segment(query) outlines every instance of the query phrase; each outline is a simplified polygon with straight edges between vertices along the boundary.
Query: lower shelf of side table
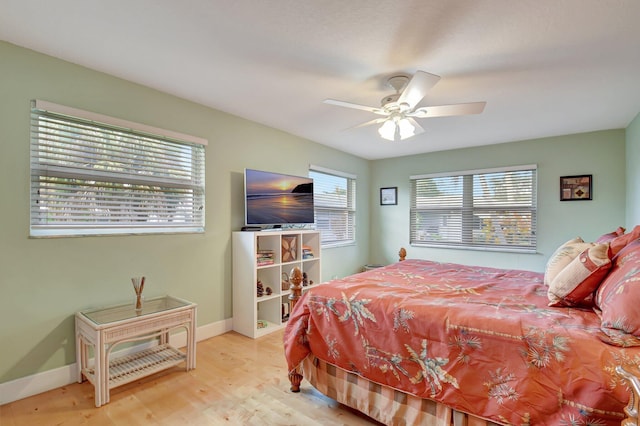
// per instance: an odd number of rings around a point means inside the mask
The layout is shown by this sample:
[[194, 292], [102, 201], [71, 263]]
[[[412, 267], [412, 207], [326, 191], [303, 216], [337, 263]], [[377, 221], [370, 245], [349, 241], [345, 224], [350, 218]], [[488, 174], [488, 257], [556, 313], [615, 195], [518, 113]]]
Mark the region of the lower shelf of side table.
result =
[[[160, 345], [125, 356], [111, 360], [109, 363], [109, 374], [108, 387], [111, 389], [164, 370], [186, 361], [186, 354], [178, 350], [167, 344]], [[95, 373], [94, 369], [87, 369], [82, 372], [88, 380], [95, 385]]]

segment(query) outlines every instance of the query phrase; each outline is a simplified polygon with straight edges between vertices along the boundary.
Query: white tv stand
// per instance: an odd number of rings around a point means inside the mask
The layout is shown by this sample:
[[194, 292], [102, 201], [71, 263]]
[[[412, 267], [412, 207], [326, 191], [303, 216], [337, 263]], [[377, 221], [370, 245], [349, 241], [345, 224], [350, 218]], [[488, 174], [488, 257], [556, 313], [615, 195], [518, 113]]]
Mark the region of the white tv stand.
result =
[[[281, 329], [286, 326], [287, 315], [289, 310], [289, 293], [288, 285], [283, 285], [283, 281], [294, 267], [300, 268], [314, 284], [302, 288], [304, 291], [321, 283], [321, 265], [320, 234], [317, 230], [294, 229], [268, 229], [269, 232], [259, 231], [241, 231], [233, 232], [232, 246], [233, 254], [233, 330], [252, 338], [256, 338]], [[262, 296], [258, 296], [257, 284], [260, 280], [263, 290]]]

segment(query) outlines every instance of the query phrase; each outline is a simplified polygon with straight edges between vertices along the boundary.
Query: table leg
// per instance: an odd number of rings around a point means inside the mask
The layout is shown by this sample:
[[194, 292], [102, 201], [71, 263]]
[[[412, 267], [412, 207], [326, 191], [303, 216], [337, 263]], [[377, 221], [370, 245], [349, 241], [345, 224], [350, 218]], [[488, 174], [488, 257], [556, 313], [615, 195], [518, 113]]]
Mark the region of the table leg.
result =
[[76, 346], [76, 369], [77, 379], [76, 379], [78, 383], [82, 383], [83, 379], [82, 378], [82, 370], [84, 366], [83, 361], [84, 361], [83, 352], [83, 339], [82, 339], [77, 318], [76, 318], [75, 322]]
[[187, 329], [187, 370], [194, 369], [196, 368], [196, 330], [195, 326], [196, 322], [196, 314], [194, 309], [189, 326]]
[[88, 361], [88, 357], [87, 353], [88, 351], [87, 346], [88, 346], [83, 337], [80, 334], [77, 339], [76, 346], [76, 364], [77, 382], [82, 383], [85, 379], [83, 372], [87, 365]]
[[81, 358], [81, 362], [82, 368], [81, 375], [80, 379], [83, 381], [87, 379], [84, 375], [83, 371], [88, 368], [89, 364], [89, 344], [83, 339], [82, 351]]
[[103, 347], [101, 333], [97, 332], [96, 341], [94, 348], [94, 383], [95, 403], [96, 407], [100, 407], [103, 403], [102, 399], [103, 379], [102, 365]]
[[110, 401], [109, 378], [110, 373], [109, 370], [109, 353], [106, 349], [105, 343], [101, 340], [101, 344], [100, 346], [102, 370], [101, 374], [102, 380], [102, 387], [101, 391], [102, 393], [102, 405], [106, 404]]

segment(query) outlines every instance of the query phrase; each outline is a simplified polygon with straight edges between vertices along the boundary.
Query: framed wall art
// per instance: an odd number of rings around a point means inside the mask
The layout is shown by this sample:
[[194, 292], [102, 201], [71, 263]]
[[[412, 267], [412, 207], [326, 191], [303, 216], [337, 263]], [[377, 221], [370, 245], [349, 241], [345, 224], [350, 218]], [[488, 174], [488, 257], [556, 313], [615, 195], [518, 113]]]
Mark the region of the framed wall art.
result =
[[576, 175], [572, 176], [560, 176], [560, 201], [573, 201], [592, 200], [592, 175]]
[[380, 188], [380, 205], [397, 205], [397, 187], [386, 187], [384, 188]]

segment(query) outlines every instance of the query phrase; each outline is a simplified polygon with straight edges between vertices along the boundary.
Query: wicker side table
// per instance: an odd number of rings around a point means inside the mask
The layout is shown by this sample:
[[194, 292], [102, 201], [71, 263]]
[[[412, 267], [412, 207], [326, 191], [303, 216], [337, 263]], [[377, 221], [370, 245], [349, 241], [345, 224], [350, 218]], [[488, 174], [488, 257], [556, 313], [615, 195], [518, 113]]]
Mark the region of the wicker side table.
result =
[[[195, 351], [196, 304], [169, 296], [146, 300], [142, 311], [136, 311], [133, 303], [106, 308], [77, 312], [75, 318], [78, 383], [85, 378], [95, 386], [95, 406], [99, 407], [109, 402], [110, 389], [185, 362], [186, 370], [194, 369], [196, 362]], [[115, 346], [121, 343], [148, 340], [156, 337], [158, 344], [147, 349], [116, 359], [110, 359], [111, 353]], [[186, 329], [187, 344], [184, 352], [172, 347], [169, 343], [169, 331], [180, 328]], [[92, 345], [94, 349], [94, 361], [90, 364], [89, 349]]]

